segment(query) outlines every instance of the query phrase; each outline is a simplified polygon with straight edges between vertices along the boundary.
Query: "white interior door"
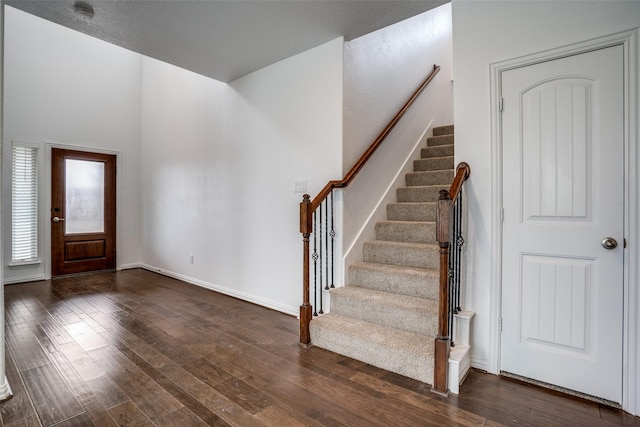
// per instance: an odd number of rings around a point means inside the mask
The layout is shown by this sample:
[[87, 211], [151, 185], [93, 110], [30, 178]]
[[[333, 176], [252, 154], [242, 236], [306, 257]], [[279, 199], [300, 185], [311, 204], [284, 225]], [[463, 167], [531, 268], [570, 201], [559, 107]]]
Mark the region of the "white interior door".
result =
[[[622, 383], [624, 204], [624, 119], [623, 50], [621, 45], [506, 71], [502, 74], [503, 190], [503, 256], [501, 370], [621, 403]], [[618, 247], [605, 249], [608, 241], [610, 247], [615, 240]]]

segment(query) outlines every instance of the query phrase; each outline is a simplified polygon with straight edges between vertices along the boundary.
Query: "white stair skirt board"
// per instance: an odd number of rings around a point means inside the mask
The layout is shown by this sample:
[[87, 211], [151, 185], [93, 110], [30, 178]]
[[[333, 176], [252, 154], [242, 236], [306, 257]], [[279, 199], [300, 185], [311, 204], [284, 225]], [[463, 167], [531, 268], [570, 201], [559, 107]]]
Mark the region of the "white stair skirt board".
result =
[[448, 384], [449, 391], [454, 394], [459, 394], [459, 388], [466, 377], [471, 367], [470, 352], [470, 338], [471, 324], [475, 313], [471, 311], [462, 311], [455, 315], [453, 329], [454, 333], [455, 345], [451, 350], [448, 367], [449, 371]]

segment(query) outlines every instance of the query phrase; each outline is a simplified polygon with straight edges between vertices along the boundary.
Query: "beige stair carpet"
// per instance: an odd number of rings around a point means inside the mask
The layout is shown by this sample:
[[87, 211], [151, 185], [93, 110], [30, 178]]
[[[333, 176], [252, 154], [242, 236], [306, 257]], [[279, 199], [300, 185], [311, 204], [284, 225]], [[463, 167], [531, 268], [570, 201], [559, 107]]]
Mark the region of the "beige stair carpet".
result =
[[421, 159], [414, 161], [414, 171], [405, 176], [406, 186], [397, 190], [397, 202], [387, 205], [387, 220], [376, 224], [376, 240], [364, 243], [363, 261], [348, 267], [348, 285], [331, 291], [331, 312], [314, 318], [310, 323], [312, 344], [423, 382], [433, 383], [433, 342], [437, 333], [439, 260], [435, 234], [435, 203], [441, 190], [450, 186], [454, 173], [453, 125], [434, 128], [433, 135], [427, 139], [426, 147], [421, 150]]

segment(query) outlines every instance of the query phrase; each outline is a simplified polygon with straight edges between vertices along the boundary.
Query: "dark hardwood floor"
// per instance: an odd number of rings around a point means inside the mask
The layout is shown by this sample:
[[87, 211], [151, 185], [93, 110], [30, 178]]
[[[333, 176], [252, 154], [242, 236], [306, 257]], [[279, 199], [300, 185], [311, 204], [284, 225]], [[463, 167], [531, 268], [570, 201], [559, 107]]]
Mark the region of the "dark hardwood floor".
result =
[[5, 290], [6, 315], [7, 373], [15, 397], [0, 405], [3, 426], [319, 426], [438, 426], [589, 426], [640, 425], [640, 419], [614, 409], [496, 376], [472, 371], [459, 394], [443, 398], [430, 392], [430, 386], [318, 348], [298, 346], [298, 324], [295, 318], [143, 270], [126, 271], [7, 286]]

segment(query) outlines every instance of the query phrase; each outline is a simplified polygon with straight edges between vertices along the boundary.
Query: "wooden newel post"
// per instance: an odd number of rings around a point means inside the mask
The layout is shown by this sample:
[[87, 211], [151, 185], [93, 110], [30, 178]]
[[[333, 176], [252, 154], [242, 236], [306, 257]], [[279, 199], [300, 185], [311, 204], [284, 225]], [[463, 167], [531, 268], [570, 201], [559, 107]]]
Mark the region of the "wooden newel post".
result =
[[303, 302], [300, 308], [300, 344], [309, 345], [311, 341], [309, 326], [312, 316], [312, 309], [309, 298], [309, 239], [312, 228], [312, 217], [310, 196], [305, 193], [303, 200], [300, 204], [300, 231], [303, 236]]
[[439, 280], [439, 304], [438, 335], [435, 340], [434, 380], [433, 391], [444, 394], [448, 393], [448, 361], [450, 353], [449, 320], [449, 272], [448, 272], [450, 240], [451, 214], [452, 201], [448, 190], [441, 190], [436, 209], [436, 231], [439, 248], [440, 273]]

